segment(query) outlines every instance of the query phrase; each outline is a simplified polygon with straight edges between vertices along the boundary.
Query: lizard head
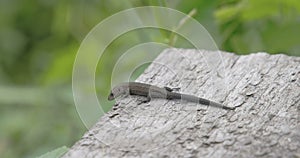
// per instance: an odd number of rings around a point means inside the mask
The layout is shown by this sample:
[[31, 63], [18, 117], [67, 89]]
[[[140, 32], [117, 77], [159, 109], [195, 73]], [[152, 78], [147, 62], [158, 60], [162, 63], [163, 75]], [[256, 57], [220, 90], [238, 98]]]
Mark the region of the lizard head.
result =
[[110, 93], [108, 97], [108, 100], [113, 100], [118, 97], [122, 95], [126, 94], [130, 91], [128, 89], [122, 86], [117, 86], [113, 88]]

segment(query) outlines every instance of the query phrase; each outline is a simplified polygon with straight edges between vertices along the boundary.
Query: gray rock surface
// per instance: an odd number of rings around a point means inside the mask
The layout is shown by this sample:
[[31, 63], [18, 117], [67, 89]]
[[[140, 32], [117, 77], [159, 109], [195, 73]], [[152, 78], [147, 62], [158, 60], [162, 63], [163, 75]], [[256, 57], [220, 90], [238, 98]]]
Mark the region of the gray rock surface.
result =
[[[118, 100], [119, 104], [100, 119], [98, 123], [77, 142], [63, 157], [198, 157], [300, 157], [300, 58], [283, 55], [271, 55], [264, 53], [257, 53], [249, 55], [240, 56], [230, 53], [220, 52], [223, 60], [218, 60], [214, 63], [202, 57], [214, 52], [201, 50], [167, 49], [153, 62], [137, 80], [137, 81], [160, 86], [179, 87], [179, 92], [190, 94], [220, 102], [228, 106], [237, 107], [235, 111], [229, 111], [182, 101], [158, 99], [154, 99], [148, 103], [141, 103], [140, 98], [136, 96], [124, 97]], [[210, 68], [207, 65], [216, 65]]]

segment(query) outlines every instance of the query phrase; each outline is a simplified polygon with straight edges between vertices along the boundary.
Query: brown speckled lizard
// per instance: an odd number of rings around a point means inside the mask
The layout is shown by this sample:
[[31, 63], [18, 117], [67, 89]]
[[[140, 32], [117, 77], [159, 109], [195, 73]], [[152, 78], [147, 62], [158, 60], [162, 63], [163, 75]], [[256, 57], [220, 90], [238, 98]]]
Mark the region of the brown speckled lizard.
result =
[[112, 89], [110, 95], [108, 96], [108, 100], [112, 100], [122, 95], [134, 95], [147, 97], [147, 101], [150, 101], [151, 98], [161, 98], [170, 100], [175, 99], [180, 99], [191, 102], [197, 103], [214, 107], [222, 108], [228, 110], [233, 110], [236, 108], [232, 107], [228, 107], [218, 103], [205, 99], [191, 95], [173, 92], [171, 91], [174, 89], [167, 87], [162, 88], [152, 85], [143, 83], [135, 82], [126, 82], [118, 85]]

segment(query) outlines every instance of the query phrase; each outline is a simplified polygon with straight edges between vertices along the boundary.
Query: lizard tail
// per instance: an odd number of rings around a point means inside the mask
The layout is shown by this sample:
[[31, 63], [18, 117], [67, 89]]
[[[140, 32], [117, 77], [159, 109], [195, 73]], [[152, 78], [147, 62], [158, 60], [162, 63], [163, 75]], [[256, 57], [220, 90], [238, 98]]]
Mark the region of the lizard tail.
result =
[[210, 102], [209, 106], [211, 106], [221, 108], [228, 110], [235, 110], [235, 108], [233, 107], [229, 107], [225, 106], [222, 104], [211, 101]]

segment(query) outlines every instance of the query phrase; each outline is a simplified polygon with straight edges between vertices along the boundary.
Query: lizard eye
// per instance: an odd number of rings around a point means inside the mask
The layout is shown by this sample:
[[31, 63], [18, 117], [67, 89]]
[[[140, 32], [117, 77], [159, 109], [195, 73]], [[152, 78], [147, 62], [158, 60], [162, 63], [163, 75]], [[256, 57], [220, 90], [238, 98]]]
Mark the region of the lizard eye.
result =
[[108, 95], [108, 100], [113, 100], [114, 98], [114, 97], [113, 93], [110, 93], [109, 97]]

